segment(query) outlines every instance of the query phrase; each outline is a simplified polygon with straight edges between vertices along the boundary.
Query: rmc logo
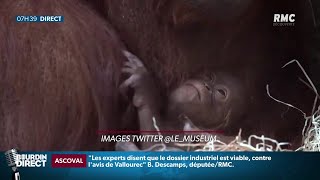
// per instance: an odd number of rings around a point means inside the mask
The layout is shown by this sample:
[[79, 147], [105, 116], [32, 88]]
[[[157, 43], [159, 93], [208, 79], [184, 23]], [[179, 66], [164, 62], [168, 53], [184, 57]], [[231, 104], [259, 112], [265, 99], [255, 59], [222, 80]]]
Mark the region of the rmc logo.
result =
[[274, 14], [274, 18], [273, 23], [274, 26], [294, 26], [295, 18], [295, 14]]

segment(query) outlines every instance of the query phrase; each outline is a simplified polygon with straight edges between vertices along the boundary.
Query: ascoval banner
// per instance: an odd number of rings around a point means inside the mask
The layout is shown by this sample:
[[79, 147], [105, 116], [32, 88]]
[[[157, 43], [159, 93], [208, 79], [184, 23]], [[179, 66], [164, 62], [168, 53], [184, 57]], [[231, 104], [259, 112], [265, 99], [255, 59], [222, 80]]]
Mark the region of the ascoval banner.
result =
[[214, 178], [221, 179], [284, 179], [309, 179], [318, 177], [318, 173], [320, 158], [320, 153], [290, 152], [273, 153], [261, 152], [159, 152], [20, 152], [16, 154], [15, 163], [7, 163], [11, 160], [6, 160], [7, 154], [2, 153], [0, 160], [0, 176], [2, 180], [10, 179], [14, 171], [19, 172], [21, 180], [38, 179], [44, 179], [48, 180], [53, 179], [121, 179], [172, 179], [210, 179]]

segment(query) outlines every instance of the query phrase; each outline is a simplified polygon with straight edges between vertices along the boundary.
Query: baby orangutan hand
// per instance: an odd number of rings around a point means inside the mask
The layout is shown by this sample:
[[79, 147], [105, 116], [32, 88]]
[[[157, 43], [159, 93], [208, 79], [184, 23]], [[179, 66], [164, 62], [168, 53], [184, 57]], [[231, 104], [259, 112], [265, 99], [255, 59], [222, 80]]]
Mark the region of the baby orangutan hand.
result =
[[124, 54], [128, 61], [126, 61], [122, 70], [123, 73], [127, 73], [130, 75], [129, 78], [124, 81], [120, 86], [120, 90], [124, 91], [130, 87], [134, 89], [133, 103], [135, 107], [140, 108], [146, 106], [151, 106], [158, 102], [154, 102], [157, 95], [154, 85], [153, 79], [150, 74], [147, 70], [144, 65], [138, 57], [127, 51], [123, 51], [123, 55]]

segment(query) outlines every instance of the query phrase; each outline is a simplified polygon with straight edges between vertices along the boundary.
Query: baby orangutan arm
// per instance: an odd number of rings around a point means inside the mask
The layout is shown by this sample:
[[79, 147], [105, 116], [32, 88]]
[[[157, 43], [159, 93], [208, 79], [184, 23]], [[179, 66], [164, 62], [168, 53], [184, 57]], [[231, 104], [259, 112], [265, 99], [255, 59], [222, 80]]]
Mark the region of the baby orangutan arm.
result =
[[156, 119], [159, 118], [160, 104], [158, 91], [154, 83], [152, 76], [147, 70], [139, 58], [127, 51], [123, 51], [123, 53], [128, 60], [126, 61], [122, 70], [123, 73], [127, 73], [131, 76], [121, 84], [120, 88], [122, 91], [128, 89], [129, 87], [134, 89], [133, 104], [137, 108], [138, 112], [138, 116], [140, 125], [140, 130], [145, 131], [155, 130], [153, 124], [152, 118], [155, 117]]

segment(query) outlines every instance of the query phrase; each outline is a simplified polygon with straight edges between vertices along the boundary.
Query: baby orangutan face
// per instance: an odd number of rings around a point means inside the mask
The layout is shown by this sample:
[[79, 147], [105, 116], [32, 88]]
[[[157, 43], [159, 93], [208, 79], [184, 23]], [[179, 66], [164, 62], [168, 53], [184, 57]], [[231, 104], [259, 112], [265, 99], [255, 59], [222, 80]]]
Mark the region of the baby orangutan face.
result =
[[169, 99], [168, 114], [172, 117], [186, 118], [199, 128], [204, 129], [213, 129], [224, 128], [241, 116], [244, 111], [245, 106], [244, 101], [246, 100], [243, 88], [237, 79], [226, 74], [220, 73], [216, 73], [213, 79], [200, 78], [187, 80], [171, 93]]

